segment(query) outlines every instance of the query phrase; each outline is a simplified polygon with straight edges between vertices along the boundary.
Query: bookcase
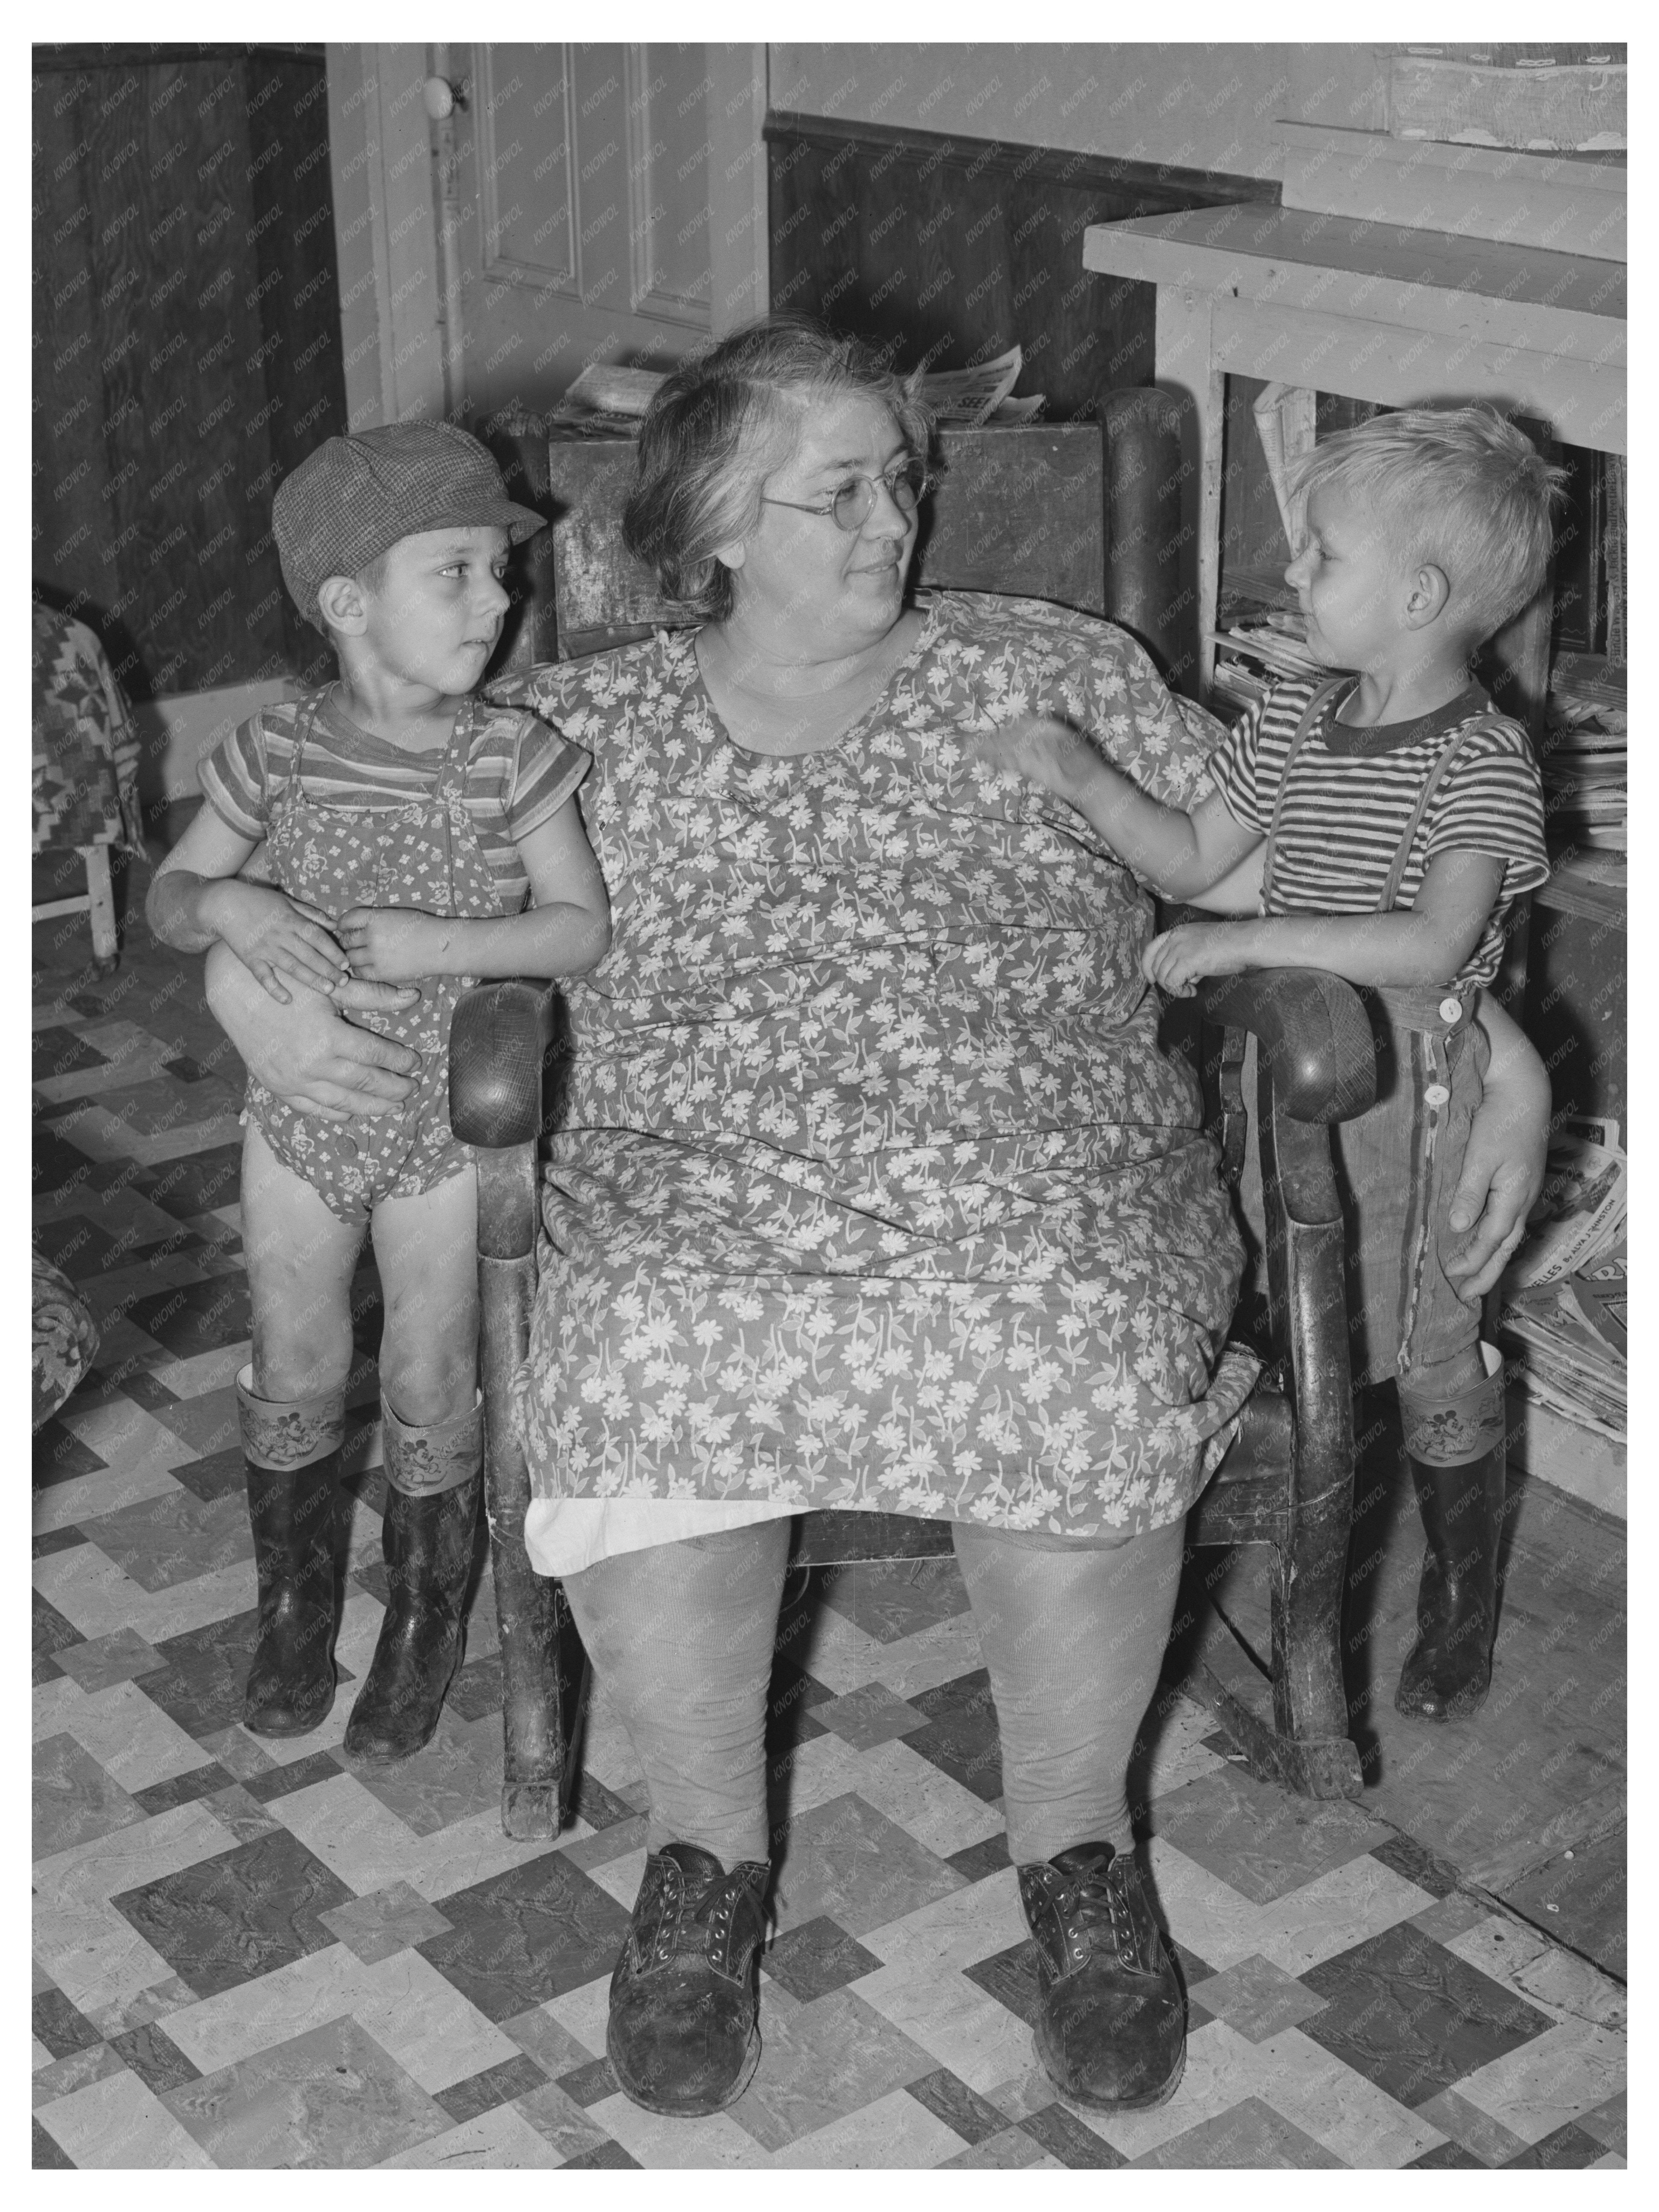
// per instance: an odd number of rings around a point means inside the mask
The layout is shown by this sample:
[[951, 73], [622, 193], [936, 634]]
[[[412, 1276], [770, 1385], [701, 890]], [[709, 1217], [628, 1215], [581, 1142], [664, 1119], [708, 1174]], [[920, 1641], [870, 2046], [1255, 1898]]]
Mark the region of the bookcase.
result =
[[[1387, 406], [1488, 398], [1577, 456], [1571, 588], [1553, 603], [1545, 595], [1496, 641], [1496, 665], [1482, 671], [1504, 708], [1528, 721], [1542, 756], [1551, 808], [1553, 876], [1535, 897], [1528, 955], [1504, 993], [1550, 1066], [1556, 1114], [1607, 1117], [1629, 1145], [1625, 1045], [1625, 874], [1618, 732], [1583, 738], [1598, 698], [1615, 721], [1624, 708], [1623, 469], [1627, 444], [1625, 156], [1544, 154], [1284, 122], [1284, 204], [1245, 203], [1088, 228], [1083, 265], [1105, 279], [1139, 278], [1156, 286], [1155, 380], [1189, 399], [1183, 527], [1196, 545], [1193, 659], [1200, 697], [1212, 696], [1224, 587], [1224, 502], [1229, 410], [1249, 428], [1246, 379], [1289, 388], [1304, 401], [1307, 434]], [[1511, 1402], [1515, 1462], [1622, 1513], [1625, 1448], [1533, 1404], [1522, 1376]], [[1558, 729], [1578, 719], [1580, 750]]]

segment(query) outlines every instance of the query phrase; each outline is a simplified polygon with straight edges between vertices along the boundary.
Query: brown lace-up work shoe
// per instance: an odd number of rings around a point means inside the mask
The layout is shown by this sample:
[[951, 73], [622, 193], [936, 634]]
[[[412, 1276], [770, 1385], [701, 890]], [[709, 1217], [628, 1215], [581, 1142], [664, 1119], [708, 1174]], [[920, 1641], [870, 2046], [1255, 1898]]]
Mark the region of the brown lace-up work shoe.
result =
[[1160, 2106], [1174, 2094], [1185, 2064], [1184, 2006], [1179, 1984], [1133, 1859], [1102, 1842], [1071, 1847], [1048, 1862], [1021, 1864], [1018, 1871], [1022, 1905], [1038, 1950], [1040, 2005], [1034, 2036], [1038, 2057], [1061, 2093], [1086, 2108], [1106, 2112]]
[[633, 2102], [653, 2112], [685, 2118], [704, 2117], [735, 2102], [752, 2077], [761, 2049], [757, 2021], [758, 1957], [763, 1934], [762, 1901], [769, 1870], [766, 1863], [740, 1863], [727, 1875], [714, 1854], [677, 1841], [648, 1856], [629, 1932], [611, 1982], [606, 2051], [620, 2086]]

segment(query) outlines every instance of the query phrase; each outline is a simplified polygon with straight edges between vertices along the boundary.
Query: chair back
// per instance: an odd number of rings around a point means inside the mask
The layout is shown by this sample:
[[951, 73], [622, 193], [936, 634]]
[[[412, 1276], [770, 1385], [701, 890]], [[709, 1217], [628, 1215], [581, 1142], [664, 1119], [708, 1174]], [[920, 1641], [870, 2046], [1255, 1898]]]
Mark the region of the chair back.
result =
[[[1108, 612], [1104, 444], [1098, 422], [948, 429], [940, 434], [945, 470], [924, 503], [915, 574], [921, 585], [1036, 597], [1101, 615]], [[494, 421], [486, 430], [517, 495], [553, 515], [551, 528], [530, 542], [526, 564], [528, 604], [496, 673], [556, 657], [567, 659], [635, 639], [685, 618], [622, 545], [620, 515], [634, 480], [635, 446], [632, 439], [544, 432], [537, 418], [520, 415]]]

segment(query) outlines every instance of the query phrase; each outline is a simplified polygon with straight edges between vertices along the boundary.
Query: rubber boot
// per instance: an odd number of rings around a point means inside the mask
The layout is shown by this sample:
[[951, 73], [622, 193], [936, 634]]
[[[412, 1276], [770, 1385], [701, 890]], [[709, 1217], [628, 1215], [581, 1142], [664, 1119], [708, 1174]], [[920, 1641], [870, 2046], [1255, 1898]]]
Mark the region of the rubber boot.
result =
[[447, 1687], [462, 1659], [462, 1614], [481, 1489], [483, 1433], [482, 1404], [447, 1423], [418, 1428], [404, 1424], [382, 1397], [384, 1457], [388, 1488], [381, 1540], [390, 1585], [388, 1601], [370, 1668], [348, 1722], [343, 1747], [349, 1759], [376, 1765], [408, 1759], [428, 1744], [435, 1730]]
[[1427, 1541], [1418, 1595], [1418, 1634], [1404, 1664], [1394, 1702], [1406, 1717], [1438, 1722], [1468, 1717], [1479, 1709], [1488, 1691], [1496, 1625], [1497, 1566], [1506, 1487], [1504, 1385], [1500, 1357], [1491, 1345], [1480, 1346], [1487, 1371], [1485, 1381], [1456, 1399], [1436, 1403], [1401, 1395], [1402, 1419], [1415, 1493]]
[[276, 1737], [300, 1736], [317, 1728], [330, 1711], [334, 1694], [335, 1503], [344, 1429], [343, 1394], [337, 1391], [309, 1401], [279, 1402], [253, 1394], [251, 1365], [238, 1376], [236, 1387], [258, 1589], [258, 1621], [255, 1653], [244, 1693], [242, 1723], [257, 1735]]

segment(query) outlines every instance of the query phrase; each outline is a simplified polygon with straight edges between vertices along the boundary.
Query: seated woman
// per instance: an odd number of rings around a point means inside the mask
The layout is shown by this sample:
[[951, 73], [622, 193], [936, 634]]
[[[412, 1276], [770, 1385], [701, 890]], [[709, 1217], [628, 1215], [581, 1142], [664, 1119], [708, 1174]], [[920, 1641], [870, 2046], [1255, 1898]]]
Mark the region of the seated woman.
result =
[[[655, 2112], [703, 2115], [740, 2094], [757, 2056], [757, 1958], [769, 1851], [763, 1728], [792, 1514], [808, 1506], [866, 1507], [949, 1520], [988, 1668], [1000, 1727], [1008, 1845], [1041, 1962], [1037, 2051], [1061, 2092], [1103, 2112], [1162, 2102], [1184, 2063], [1183, 1999], [1133, 1861], [1125, 1771], [1170, 1627], [1185, 1514], [1224, 1446], [1253, 1369], [1224, 1346], [1241, 1257], [1193, 1081], [1156, 1047], [1157, 1006], [1139, 970], [1152, 904], [1074, 812], [985, 761], [973, 740], [1027, 714], [1065, 715], [1150, 791], [1191, 804], [1216, 727], [1182, 713], [1133, 639], [1107, 623], [1036, 602], [905, 594], [931, 424], [912, 390], [855, 342], [781, 320], [738, 334], [667, 380], [643, 425], [626, 534], [697, 626], [532, 676], [516, 690], [595, 757], [583, 809], [611, 897], [612, 951], [569, 994], [579, 1052], [546, 1182], [544, 1262], [520, 1407], [536, 1486], [526, 1539], [538, 1567], [562, 1577], [588, 1655], [623, 1714], [651, 1796], [647, 1869], [611, 1991], [608, 2052], [626, 2094]], [[280, 1009], [218, 963], [213, 1002], [261, 1073], [338, 1111], [395, 1089], [396, 1053], [338, 1024], [325, 1000]], [[1542, 1114], [1526, 1069], [1472, 1142], [1463, 1206], [1472, 1288], [1512, 1241], [1541, 1160]]]

